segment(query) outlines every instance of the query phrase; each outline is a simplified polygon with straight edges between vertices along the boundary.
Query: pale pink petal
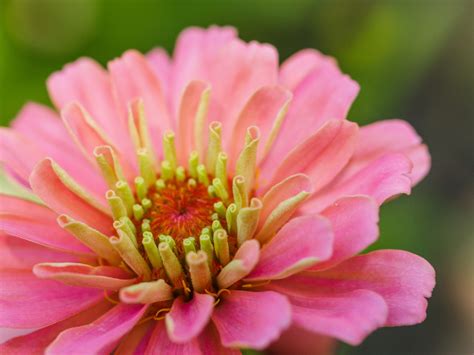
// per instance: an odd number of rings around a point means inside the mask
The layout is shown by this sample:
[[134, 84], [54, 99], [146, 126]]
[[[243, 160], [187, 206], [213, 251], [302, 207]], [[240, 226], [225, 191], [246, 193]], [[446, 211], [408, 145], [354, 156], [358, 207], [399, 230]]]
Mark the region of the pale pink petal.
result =
[[409, 175], [412, 180], [413, 186], [417, 183], [428, 173], [431, 163], [429, 153], [426, 146], [422, 144], [422, 140], [411, 125], [405, 121], [397, 119], [379, 121], [361, 128], [359, 138], [355, 152], [350, 162], [344, 170], [344, 175], [349, 176], [385, 154], [398, 152], [406, 155], [413, 162], [413, 169]]
[[338, 293], [337, 290], [335, 292], [322, 295], [309, 297], [298, 295], [288, 295], [292, 308], [292, 316], [294, 324], [313, 332], [334, 337], [353, 345], [359, 345], [365, 338], [365, 337], [378, 328], [384, 326], [387, 316], [387, 306], [382, 296], [373, 291], [365, 290], [356, 290], [345, 293]]
[[15, 354], [20, 355], [24, 354], [33, 355], [42, 355], [47, 347], [57, 336], [61, 332], [69, 328], [79, 326], [90, 323], [99, 317], [111, 308], [112, 304], [104, 300], [96, 304], [76, 315], [57, 323], [23, 336], [16, 337], [0, 345], [0, 354]]
[[161, 83], [153, 71], [150, 65], [142, 54], [133, 50], [129, 50], [119, 58], [109, 62], [108, 66], [112, 81], [117, 97], [117, 101], [121, 114], [126, 118], [129, 103], [133, 100], [139, 98], [143, 99], [146, 118], [154, 146], [157, 151], [161, 151], [161, 138], [166, 129], [173, 129]]
[[277, 133], [282, 122], [282, 118], [292, 96], [291, 92], [279, 86], [266, 86], [261, 88], [252, 95], [242, 109], [235, 125], [231, 132], [232, 139], [222, 142], [226, 144], [224, 150], [228, 153], [229, 159], [229, 166], [234, 166], [240, 153], [244, 146], [247, 129], [251, 126], [257, 126], [261, 133], [259, 144], [258, 161], [262, 159], [266, 153], [265, 150], [271, 145], [272, 141], [276, 137], [269, 135]]
[[272, 46], [255, 42], [246, 43], [236, 38], [236, 32], [233, 28], [212, 26], [208, 29], [189, 28], [179, 36], [173, 58], [173, 88], [172, 92], [173, 102], [173, 108], [176, 108], [183, 89], [191, 80], [200, 80], [210, 83], [212, 88], [209, 121], [223, 121], [223, 134], [224, 140], [230, 139], [232, 128], [242, 107], [254, 92], [264, 85], [277, 85], [278, 65], [278, 53]]
[[[95, 194], [102, 193], [103, 195], [104, 182], [98, 171], [92, 166], [89, 163], [71, 139], [63, 123], [56, 112], [45, 106], [34, 103], [29, 103], [24, 106], [11, 125], [17, 133], [18, 132], [34, 146], [38, 148], [33, 156], [39, 156], [38, 160], [34, 162], [33, 168], [39, 160], [45, 157], [50, 157], [56, 161], [74, 178], [82, 185]], [[20, 144], [13, 147], [17, 149]], [[28, 176], [31, 171], [32, 169], [28, 172]]]
[[151, 68], [155, 74], [162, 85], [163, 92], [167, 102], [170, 106], [169, 95], [170, 97], [171, 75], [171, 68], [172, 64], [169, 56], [165, 49], [161, 48], [154, 48], [146, 54], [146, 58], [148, 61]]
[[[312, 182], [314, 190], [317, 191], [327, 185], [343, 168], [348, 162], [354, 151], [357, 139], [358, 128], [356, 124], [343, 120], [330, 120], [315, 133], [309, 137], [303, 142], [290, 151], [278, 166], [271, 179], [269, 186], [293, 174], [299, 173], [303, 173], [309, 176]], [[262, 168], [262, 180], [269, 177], [265, 171], [268, 164], [266, 160]]]
[[79, 260], [77, 256], [57, 251], [53, 249], [41, 246], [16, 237], [1, 233], [0, 234], [0, 269], [19, 269], [30, 270], [35, 264], [48, 261], [51, 262], [74, 262]]
[[29, 201], [14, 197], [0, 194], [0, 230], [8, 234], [36, 243], [59, 250], [68, 252], [92, 254], [90, 250], [58, 225], [56, 220], [57, 215], [47, 207]]
[[171, 93], [173, 112], [177, 109], [182, 90], [191, 80], [209, 80], [209, 66], [218, 64], [216, 57], [222, 51], [225, 44], [236, 38], [237, 34], [235, 29], [230, 27], [221, 27], [211, 26], [208, 30], [195, 27], [191, 27], [184, 30], [178, 37], [173, 55], [172, 70], [172, 88]]
[[254, 239], [244, 242], [237, 251], [232, 261], [223, 268], [217, 276], [217, 281], [219, 288], [227, 288], [239, 281], [250, 273], [256, 265], [259, 259], [260, 253], [260, 246], [258, 241]]
[[235, 348], [226, 348], [222, 346], [221, 341], [215, 325], [210, 321], [204, 331], [199, 335], [198, 339], [202, 353], [206, 355], [236, 355], [241, 354], [241, 351]]
[[259, 261], [255, 268], [245, 279], [247, 281], [282, 279], [308, 268], [318, 262], [326, 260], [331, 256], [332, 252], [333, 233], [329, 222], [326, 218], [319, 216], [302, 216], [293, 219], [289, 222], [273, 237], [271, 241], [262, 248]]
[[281, 159], [286, 153], [305, 140], [323, 125], [328, 119], [344, 119], [347, 115], [349, 109], [359, 90], [358, 84], [350, 79], [347, 75], [342, 74], [333, 60], [327, 60], [314, 68], [298, 85], [293, 91], [293, 99], [286, 117], [284, 121], [279, 135], [266, 161], [265, 168], [271, 170]]
[[303, 213], [316, 213], [327, 207], [332, 203], [341, 197], [353, 195], [367, 195], [373, 197], [379, 206], [388, 199], [401, 194], [410, 194], [412, 182], [409, 176], [412, 169], [412, 164], [408, 158], [404, 155], [399, 153], [391, 153], [381, 157], [351, 176], [340, 182], [338, 178], [323, 190], [313, 195], [302, 207]]
[[291, 90], [295, 90], [300, 83], [315, 69], [327, 63], [334, 65], [337, 64], [334, 58], [322, 54], [318, 51], [313, 49], [303, 49], [293, 54], [281, 64], [280, 68], [279, 79], [280, 83], [287, 87]]
[[146, 355], [159, 355], [163, 354], [170, 355], [186, 355], [190, 354], [195, 355], [202, 355], [197, 339], [194, 339], [187, 343], [181, 344], [172, 342], [169, 338], [166, 329], [164, 321], [158, 321], [153, 332], [149, 341], [146, 349], [144, 353]]
[[28, 186], [28, 178], [31, 172], [34, 168], [37, 162], [41, 160], [46, 154], [40, 150], [34, 142], [21, 135], [20, 133], [8, 128], [0, 127], [0, 163], [6, 167], [8, 171], [13, 173], [13, 177], [21, 183]]
[[309, 177], [303, 174], [295, 174], [272, 186], [265, 194], [262, 201], [263, 205], [259, 219], [259, 227], [261, 228], [272, 211], [281, 203], [297, 195], [302, 192], [312, 193], [313, 188]]
[[23, 270], [14, 270], [4, 270], [0, 272], [1, 283], [0, 288], [0, 326], [14, 328], [33, 328], [44, 327], [65, 319], [89, 307], [98, 301], [103, 298], [103, 292], [99, 290], [67, 286], [55, 281], [38, 279], [31, 271]]
[[[56, 107], [61, 110], [68, 104], [72, 102], [78, 102], [90, 113], [92, 117], [99, 125], [111, 138], [113, 142], [125, 152], [131, 149], [131, 142], [128, 135], [127, 122], [120, 116], [115, 104], [113, 95], [113, 91], [109, 75], [99, 64], [89, 58], [81, 58], [76, 61], [67, 65], [60, 71], [53, 74], [48, 78], [47, 85], [50, 96]], [[131, 150], [129, 157], [133, 157]]]
[[333, 253], [330, 259], [315, 265], [311, 269], [316, 270], [320, 270], [328, 268], [360, 252], [376, 241], [379, 233], [378, 223], [379, 219], [378, 213], [379, 211], [377, 204], [373, 199], [367, 196], [354, 196], [340, 199], [320, 213], [331, 222], [334, 233], [334, 238]]
[[323, 271], [309, 272], [293, 276], [284, 280], [272, 282], [271, 287], [285, 288], [294, 292], [310, 294], [316, 294], [332, 292], [349, 292], [359, 289], [367, 289], [378, 293], [384, 298], [389, 308], [388, 318], [385, 326], [411, 325], [422, 322], [426, 316], [427, 300], [431, 295], [435, 282], [435, 273], [431, 265], [424, 259], [411, 253], [399, 250], [378, 250], [367, 254], [354, 257], [346, 260], [332, 268]]
[[337, 342], [334, 338], [313, 333], [302, 328], [292, 325], [290, 328], [283, 332], [279, 339], [275, 342], [271, 344], [267, 350], [269, 354], [280, 355], [291, 355], [295, 354], [314, 355], [331, 355], [336, 354]]
[[53, 162], [49, 159], [45, 159], [38, 164], [33, 171], [30, 177], [30, 183], [34, 192], [54, 211], [58, 214], [66, 214], [99, 230], [107, 235], [112, 231], [112, 224], [111, 217], [92, 205], [90, 202], [85, 200], [69, 189], [58, 177], [53, 168]]
[[214, 307], [214, 299], [212, 296], [205, 294], [200, 294], [195, 292], [192, 299], [190, 301], [184, 302], [182, 298], [178, 298], [174, 301], [170, 312], [166, 314], [165, 322], [169, 337], [173, 342], [180, 343], [186, 343], [190, 341], [195, 337], [199, 335], [209, 321]]
[[176, 147], [178, 159], [182, 166], [187, 166], [190, 152], [194, 149], [196, 149], [196, 144], [194, 134], [196, 116], [198, 112], [199, 106], [204, 93], [210, 90], [210, 86], [204, 82], [195, 80], [190, 82], [184, 89], [181, 99], [179, 108], [177, 124], [178, 132], [176, 139], [177, 139], [177, 145]]
[[129, 355], [134, 354], [139, 355], [143, 354], [152, 332], [155, 322], [152, 320], [145, 322], [140, 322], [124, 337], [122, 339], [120, 343], [114, 352], [114, 355]]
[[38, 278], [56, 280], [72, 286], [98, 288], [108, 290], [117, 290], [123, 287], [136, 283], [138, 279], [133, 277], [130, 273], [120, 268], [111, 266], [91, 266], [86, 264], [76, 263], [50, 263], [41, 263], [34, 266], [33, 272]]
[[93, 322], [85, 325], [68, 329], [62, 332], [47, 348], [46, 354], [71, 354], [83, 352], [86, 348], [87, 353], [94, 354], [108, 354], [112, 351], [119, 341], [127, 332], [131, 330], [144, 314], [148, 306], [136, 305], [119, 304]]
[[224, 346], [229, 347], [235, 347], [252, 348], [260, 350], [266, 347], [273, 341], [277, 339], [281, 332], [290, 325], [291, 317], [290, 305], [286, 297], [274, 292], [269, 291], [261, 292], [252, 292], [232, 290], [230, 295], [224, 295], [222, 300], [212, 315], [212, 319], [217, 328]]

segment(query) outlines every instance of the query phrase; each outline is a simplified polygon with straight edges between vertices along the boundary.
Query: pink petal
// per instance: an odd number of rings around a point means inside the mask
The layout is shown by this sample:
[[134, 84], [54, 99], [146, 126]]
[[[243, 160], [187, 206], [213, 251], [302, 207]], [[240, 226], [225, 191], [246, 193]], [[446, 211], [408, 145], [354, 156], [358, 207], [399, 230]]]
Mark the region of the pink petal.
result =
[[317, 68], [330, 64], [335, 66], [337, 64], [334, 58], [326, 56], [313, 49], [304, 49], [295, 53], [285, 60], [280, 67], [279, 81], [291, 90], [295, 90], [302, 81]]
[[64, 331], [51, 343], [47, 349], [46, 354], [71, 354], [83, 352], [85, 348], [89, 354], [108, 354], [112, 351], [119, 341], [127, 332], [131, 330], [144, 314], [148, 306], [119, 304], [92, 323], [81, 326], [68, 329]]
[[[315, 191], [319, 190], [329, 183], [341, 170], [348, 162], [354, 151], [357, 137], [358, 128], [356, 124], [347, 121], [339, 120], [330, 120], [315, 133], [308, 138], [289, 152], [278, 167], [270, 181], [270, 185], [282, 180], [292, 174], [301, 173], [308, 175], [312, 181]], [[263, 172], [268, 164], [265, 162], [262, 169], [262, 177], [263, 179], [267, 176]]]
[[372, 291], [366, 290], [356, 290], [346, 293], [337, 293], [337, 291], [319, 296], [313, 296], [309, 297], [297, 295], [288, 296], [292, 306], [293, 321], [295, 325], [316, 333], [331, 336], [344, 341], [352, 345], [359, 345], [365, 338], [365, 337], [378, 328], [384, 325], [387, 317], [387, 306], [382, 296]]
[[[233, 166], [237, 160], [238, 156], [243, 148], [245, 143], [245, 138], [248, 127], [253, 126], [257, 126], [261, 133], [259, 147], [258, 160], [261, 160], [266, 152], [264, 151], [267, 145], [272, 143], [268, 140], [276, 137], [271, 137], [272, 129], [288, 105], [292, 96], [291, 92], [279, 86], [266, 86], [261, 88], [252, 95], [240, 113], [236, 123], [230, 134], [233, 138], [223, 143], [227, 143], [226, 150], [229, 156], [229, 166]], [[231, 130], [231, 127], [226, 128]]]
[[303, 79], [293, 91], [293, 99], [289, 110], [281, 129], [281, 133], [278, 137], [266, 161], [266, 168], [270, 169], [277, 164], [286, 153], [302, 142], [307, 139], [327, 121], [330, 119], [344, 119], [347, 115], [349, 109], [359, 90], [358, 84], [350, 79], [347, 75], [342, 74], [333, 60], [325, 60], [317, 66], [307, 75]]
[[106, 290], [117, 290], [123, 287], [136, 283], [137, 279], [132, 277], [129, 272], [117, 267], [107, 266], [91, 266], [86, 264], [76, 263], [53, 263], [43, 263], [35, 265], [33, 269], [34, 274], [39, 278], [56, 280], [72, 286], [98, 288]]
[[0, 233], [0, 269], [19, 269], [30, 270], [36, 264], [40, 262], [52, 261], [55, 262], [78, 261], [78, 257], [64, 253], [29, 242], [16, 237]]
[[58, 214], [67, 214], [73, 218], [85, 223], [107, 235], [112, 231], [112, 223], [111, 218], [101, 210], [95, 207], [88, 201], [84, 200], [66, 186], [57, 176], [52, 166], [53, 162], [49, 159], [45, 159], [40, 162], [33, 171], [30, 177], [30, 183], [34, 192], [54, 211]]
[[108, 66], [114, 90], [116, 90], [118, 103], [121, 114], [125, 117], [128, 111], [128, 104], [133, 100], [139, 98], [143, 99], [146, 117], [151, 136], [156, 150], [161, 152], [161, 139], [165, 130], [172, 128], [172, 123], [168, 111], [161, 83], [154, 73], [150, 65], [144, 56], [138, 52], [133, 50], [129, 50], [122, 55], [122, 57], [109, 62]]
[[172, 342], [169, 338], [165, 326], [165, 322], [158, 321], [152, 334], [144, 355], [157, 355], [161, 354], [172, 355], [185, 355], [189, 354], [198, 355], [202, 354], [199, 345], [198, 341], [194, 339], [187, 343], [181, 344]]
[[130, 150], [129, 158], [134, 157], [131, 150], [131, 142], [128, 135], [128, 130], [127, 121], [120, 118], [119, 113], [116, 107], [113, 95], [113, 91], [109, 75], [100, 65], [91, 59], [87, 58], [80, 58], [76, 62], [68, 64], [60, 71], [53, 74], [48, 78], [47, 85], [50, 96], [56, 107], [61, 110], [68, 104], [72, 102], [79, 102], [105, 132], [109, 135], [114, 143], [124, 152]]
[[364, 255], [356, 256], [346, 260], [330, 269], [316, 272], [306, 272], [299, 275], [295, 275], [282, 281], [275, 281], [270, 284], [271, 288], [279, 291], [283, 288], [297, 293], [314, 294], [333, 292], [350, 292], [360, 289], [366, 289], [379, 293], [385, 300], [389, 309], [388, 318], [385, 325], [391, 326], [416, 324], [422, 322], [426, 316], [427, 300], [431, 295], [435, 282], [435, 274], [431, 265], [424, 259], [411, 253], [399, 250], [379, 250]]
[[204, 330], [199, 336], [198, 339], [202, 353], [208, 355], [236, 355], [241, 354], [240, 350], [236, 349], [226, 348], [222, 346], [220, 338], [216, 328], [214, 324], [211, 321]]
[[10, 235], [49, 247], [66, 252], [91, 254], [91, 251], [67, 232], [60, 228], [56, 221], [57, 215], [52, 211], [46, 207], [35, 203], [14, 197], [0, 194], [0, 230]]
[[30, 328], [45, 327], [65, 319], [89, 307], [104, 297], [102, 291], [91, 289], [73, 287], [64, 285], [55, 281], [45, 280], [38, 279], [31, 271], [21, 270], [2, 270], [0, 274], [2, 281], [0, 285], [0, 314], [2, 314], [0, 322], [0, 326], [14, 328]]
[[322, 283], [326, 284], [331, 283], [331, 287], [348, 290], [359, 288], [369, 289], [378, 293], [383, 296], [389, 308], [389, 312], [386, 325], [390, 326], [409, 325], [420, 323], [426, 318], [427, 298], [431, 297], [435, 282], [435, 272], [432, 266], [424, 259], [414, 254], [399, 250], [379, 250], [363, 255], [354, 257], [345, 261], [331, 269], [315, 274], [315, 277], [320, 280], [316, 284]]
[[[37, 148], [38, 158], [31, 167], [28, 172], [28, 176], [34, 166], [41, 159], [47, 156], [55, 160], [74, 178], [82, 185], [95, 194], [102, 193], [104, 185], [103, 180], [99, 173], [85, 158], [78, 148], [71, 139], [61, 120], [56, 113], [48, 107], [33, 103], [28, 103], [22, 109], [13, 122], [11, 126], [33, 145]], [[16, 149], [22, 145], [18, 144], [13, 146]]]
[[421, 143], [421, 139], [414, 129], [408, 122], [402, 120], [395, 119], [377, 122], [363, 127], [361, 127], [358, 144], [353, 157], [343, 173], [348, 176], [387, 153], [403, 153], [413, 162], [413, 169], [409, 175], [414, 185], [420, 181], [428, 172], [430, 168], [430, 156], [426, 146]]
[[106, 301], [103, 301], [96, 304], [76, 315], [57, 323], [29, 334], [12, 339], [7, 342], [0, 345], [0, 353], [5, 354], [17, 354], [42, 355], [47, 347], [57, 336], [60, 333], [68, 328], [75, 327], [90, 323], [99, 317], [109, 309], [111, 308], [112, 304]]
[[360, 252], [376, 241], [379, 233], [378, 224], [379, 219], [378, 212], [378, 207], [375, 201], [371, 198], [367, 196], [354, 196], [340, 199], [320, 213], [331, 222], [334, 233], [334, 238], [333, 253], [330, 259], [316, 265], [311, 268], [314, 270], [320, 270], [328, 268]]
[[294, 354], [317, 355], [331, 355], [336, 353], [337, 342], [334, 338], [313, 333], [293, 325], [290, 328], [283, 332], [280, 338], [276, 342], [272, 343], [268, 350], [270, 354]]
[[302, 192], [307, 192], [311, 193], [313, 190], [309, 177], [303, 174], [297, 174], [290, 176], [277, 184], [272, 186], [265, 194], [262, 201], [263, 207], [260, 214], [259, 223], [259, 227], [261, 228], [272, 211], [281, 203], [297, 195]]
[[214, 307], [214, 299], [212, 296], [205, 294], [194, 293], [193, 297], [189, 302], [184, 302], [182, 298], [177, 298], [173, 303], [171, 310], [166, 316], [165, 320], [169, 338], [174, 342], [179, 343], [186, 343], [190, 341], [195, 337], [199, 335], [209, 321]]
[[194, 131], [196, 114], [197, 114], [201, 98], [205, 91], [210, 90], [209, 85], [201, 81], [191, 81], [185, 88], [182, 95], [179, 108], [177, 125], [178, 129], [178, 133], [176, 138], [178, 141], [177, 147], [176, 145], [178, 159], [184, 167], [188, 164], [189, 155], [192, 150], [196, 148], [196, 143], [194, 139]]
[[352, 195], [367, 195], [373, 197], [379, 205], [380, 205], [388, 199], [401, 194], [410, 194], [412, 182], [409, 177], [412, 167], [412, 163], [405, 155], [397, 153], [391, 153], [381, 157], [348, 178], [341, 181], [337, 179], [320, 192], [314, 194], [302, 207], [303, 212], [308, 213], [316, 213], [327, 207], [336, 200], [342, 197]]
[[293, 219], [289, 222], [273, 237], [271, 241], [262, 248], [259, 261], [251, 273], [246, 277], [246, 281], [281, 279], [308, 268], [317, 262], [326, 260], [331, 256], [332, 252], [333, 233], [329, 221], [325, 218], [318, 216], [301, 216]]
[[285, 297], [275, 292], [251, 292], [232, 290], [230, 295], [223, 296], [223, 300], [215, 309], [212, 318], [221, 337], [222, 344], [227, 347], [247, 347], [257, 349], [263, 349], [268, 346], [271, 342], [277, 339], [281, 332], [290, 325], [291, 317], [290, 305]]

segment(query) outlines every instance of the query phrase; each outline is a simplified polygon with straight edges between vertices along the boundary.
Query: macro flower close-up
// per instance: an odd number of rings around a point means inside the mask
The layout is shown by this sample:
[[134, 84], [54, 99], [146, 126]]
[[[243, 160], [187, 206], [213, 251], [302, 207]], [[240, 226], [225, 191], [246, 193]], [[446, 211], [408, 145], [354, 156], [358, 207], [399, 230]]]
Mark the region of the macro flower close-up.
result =
[[346, 118], [360, 86], [340, 69], [335, 59], [312, 49], [303, 49], [281, 62], [273, 45], [240, 40], [235, 28], [212, 26], [208, 28], [189, 27], [180, 34], [171, 56], [161, 47], [144, 54], [130, 49], [103, 67], [91, 58], [81, 58], [48, 76], [46, 86], [54, 109], [38, 103], [26, 103], [8, 128], [0, 128], [0, 161], [2, 165], [2, 188], [0, 198], [0, 327], [32, 330], [0, 344], [1, 354], [233, 354], [247, 348], [279, 354], [294, 353], [302, 346], [309, 353], [330, 354], [338, 340], [356, 346], [378, 328], [413, 325], [423, 322], [435, 281], [435, 271], [428, 261], [408, 251], [389, 249], [366, 251], [379, 237], [379, 207], [402, 194], [407, 195], [427, 175], [431, 164], [429, 150], [411, 125], [400, 119], [381, 120], [362, 127]]

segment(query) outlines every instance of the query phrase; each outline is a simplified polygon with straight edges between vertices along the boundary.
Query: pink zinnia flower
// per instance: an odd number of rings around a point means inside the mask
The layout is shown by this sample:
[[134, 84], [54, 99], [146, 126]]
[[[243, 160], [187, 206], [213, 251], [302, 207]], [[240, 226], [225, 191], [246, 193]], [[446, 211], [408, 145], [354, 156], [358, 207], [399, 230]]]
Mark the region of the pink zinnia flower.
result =
[[235, 29], [212, 27], [206, 30], [191, 27], [180, 35], [172, 59], [160, 48], [144, 56], [133, 50], [110, 62], [107, 71], [90, 59], [82, 58], [49, 77], [47, 89], [60, 115], [41, 105], [27, 103], [10, 128], [1, 129], [1, 160], [5, 169], [0, 205], [1, 225], [1, 258], [0, 327], [40, 329], [8, 341], [0, 346], [0, 353], [35, 354], [108, 353], [187, 354], [238, 353], [238, 347], [265, 349], [278, 339], [274, 350], [297, 349], [302, 335], [324, 347], [329, 336], [356, 345], [378, 327], [408, 325], [423, 322], [434, 282], [434, 269], [423, 258], [400, 250], [381, 250], [355, 256], [378, 238], [378, 208], [385, 200], [406, 193], [429, 172], [429, 152], [410, 125], [397, 119], [361, 127], [344, 119], [360, 87], [340, 71], [335, 61], [314, 50], [302, 50], [279, 66], [277, 51], [270, 45], [238, 40]]

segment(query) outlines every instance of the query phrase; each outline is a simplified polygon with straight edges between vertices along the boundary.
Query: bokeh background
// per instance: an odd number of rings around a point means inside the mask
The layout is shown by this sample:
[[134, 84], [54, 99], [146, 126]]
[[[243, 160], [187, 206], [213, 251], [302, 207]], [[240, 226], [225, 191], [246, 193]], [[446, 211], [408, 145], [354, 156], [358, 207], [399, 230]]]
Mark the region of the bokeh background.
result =
[[80, 56], [91, 56], [104, 64], [130, 47], [145, 51], [159, 45], [171, 51], [178, 32], [190, 25], [230, 24], [238, 27], [242, 39], [273, 43], [278, 49], [282, 60], [301, 48], [312, 47], [337, 58], [343, 70], [361, 84], [361, 92], [350, 113], [350, 119], [364, 124], [385, 118], [404, 118], [414, 126], [430, 147], [433, 161], [431, 173], [421, 185], [415, 188], [411, 197], [402, 197], [384, 206], [381, 212], [381, 236], [374, 248], [393, 248], [409, 250], [427, 258], [436, 267], [438, 283], [429, 307], [428, 318], [423, 324], [412, 327], [380, 329], [371, 336], [359, 347], [340, 345], [339, 354], [474, 354], [474, 124], [474, 0], [326, 0], [211, 1], [93, 0], [0, 0], [0, 124], [7, 125], [24, 103], [30, 100], [49, 103], [44, 83], [50, 73]]

